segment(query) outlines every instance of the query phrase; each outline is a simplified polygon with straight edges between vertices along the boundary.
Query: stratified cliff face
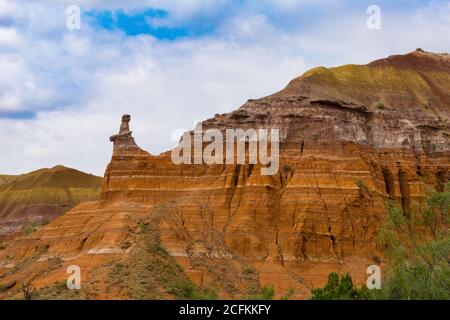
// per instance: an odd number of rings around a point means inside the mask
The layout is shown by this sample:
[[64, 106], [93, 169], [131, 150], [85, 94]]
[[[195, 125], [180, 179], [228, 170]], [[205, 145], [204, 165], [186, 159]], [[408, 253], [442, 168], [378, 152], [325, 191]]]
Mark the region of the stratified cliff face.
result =
[[48, 222], [65, 213], [81, 202], [89, 200], [97, 200], [99, 197], [102, 178], [91, 175], [69, 168], [62, 166], [57, 166], [50, 169], [42, 169], [25, 174], [14, 176], [0, 176], [0, 239], [21, 231], [21, 227], [26, 227], [31, 228]]
[[[292, 287], [296, 298], [307, 298], [310, 288], [323, 284], [331, 271], [349, 271], [359, 283], [363, 282], [368, 264], [379, 264], [383, 257], [383, 248], [379, 247], [376, 237], [386, 212], [386, 203], [389, 198], [396, 200], [407, 212], [412, 201], [421, 199], [427, 186], [441, 188], [449, 180], [450, 154], [449, 125], [450, 99], [450, 56], [443, 54], [434, 54], [417, 51], [403, 56], [395, 56], [363, 66], [345, 66], [331, 69], [317, 68], [292, 81], [284, 90], [265, 98], [249, 101], [235, 112], [216, 116], [203, 122], [203, 129], [275, 128], [280, 130], [280, 169], [276, 175], [261, 176], [259, 164], [209, 165], [203, 164], [177, 165], [172, 162], [170, 152], [155, 157], [142, 150], [135, 144], [128, 125], [129, 117], [124, 116], [119, 134], [112, 137], [114, 148], [112, 159], [106, 170], [101, 201], [82, 204], [46, 227], [0, 252], [0, 267], [9, 268], [20, 265], [16, 273], [4, 273], [2, 281], [18, 281], [25, 276], [42, 286], [64, 278], [64, 265], [79, 264], [85, 272], [84, 276], [89, 285], [85, 292], [92, 298], [134, 297], [110, 281], [105, 284], [95, 284], [101, 274], [106, 274], [114, 261], [120, 261], [133, 270], [137, 268], [134, 260], [141, 242], [135, 230], [145, 222], [155, 228], [158, 241], [184, 269], [186, 275], [200, 287], [217, 287], [223, 297], [244, 297], [256, 291], [255, 287], [273, 285], [280, 296]], [[56, 258], [67, 261], [46, 272], [51, 261]], [[165, 291], [158, 281], [155, 290]]]

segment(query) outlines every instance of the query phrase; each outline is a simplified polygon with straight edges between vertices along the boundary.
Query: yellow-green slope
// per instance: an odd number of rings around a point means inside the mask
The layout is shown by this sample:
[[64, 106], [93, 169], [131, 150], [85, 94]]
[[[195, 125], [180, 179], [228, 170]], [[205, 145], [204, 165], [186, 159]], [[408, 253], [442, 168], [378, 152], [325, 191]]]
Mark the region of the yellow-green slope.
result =
[[392, 56], [386, 59], [378, 60], [366, 65], [348, 65], [332, 68], [318, 67], [310, 70], [301, 76], [291, 81], [287, 87], [275, 95], [304, 95], [314, 99], [342, 101], [346, 103], [352, 103], [363, 106], [370, 110], [380, 107], [399, 111], [416, 112], [418, 116], [427, 115], [441, 119], [450, 119], [449, 105], [450, 101], [450, 55], [430, 53], [418, 50], [409, 54]]
[[7, 175], [0, 175], [0, 236], [6, 235], [16, 232], [29, 225], [38, 225], [52, 220], [68, 211], [80, 202], [98, 199], [102, 182], [102, 178], [73, 169], [62, 166], [57, 166], [50, 169], [42, 169], [25, 174], [13, 176]]

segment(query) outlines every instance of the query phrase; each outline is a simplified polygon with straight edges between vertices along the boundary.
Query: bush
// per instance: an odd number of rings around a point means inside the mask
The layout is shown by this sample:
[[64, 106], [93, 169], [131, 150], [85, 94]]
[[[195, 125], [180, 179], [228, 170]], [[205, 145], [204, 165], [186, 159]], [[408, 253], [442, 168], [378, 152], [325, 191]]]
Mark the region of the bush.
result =
[[147, 222], [141, 222], [140, 225], [140, 229], [142, 234], [146, 234], [149, 230], [149, 223]]
[[359, 189], [367, 189], [367, 187], [363, 181], [362, 180], [358, 180], [357, 179], [356, 184]]
[[283, 164], [281, 168], [282, 173], [289, 173], [293, 172], [294, 169], [293, 169], [292, 165], [288, 164]]
[[151, 250], [156, 253], [160, 255], [161, 256], [167, 256], [168, 254], [167, 250], [158, 242], [155, 242], [151, 244]]
[[202, 290], [195, 296], [196, 299], [201, 300], [217, 300], [219, 297], [218, 293], [216, 289], [206, 288]]
[[428, 191], [423, 205], [414, 204], [407, 215], [391, 201], [389, 205], [389, 214], [380, 234], [381, 243], [387, 247], [386, 254], [389, 264], [387, 279], [381, 291], [381, 298], [386, 299], [450, 299], [450, 184], [447, 184], [444, 192]]
[[187, 282], [183, 282], [177, 287], [175, 287], [175, 295], [177, 295], [180, 297], [188, 299], [194, 299], [195, 295], [195, 287], [192, 283], [185, 281]]
[[360, 192], [364, 194], [364, 193], [367, 194], [369, 193], [369, 190], [365, 183], [361, 180], [357, 180], [356, 183], [357, 187], [359, 188]]
[[36, 222], [31, 222], [33, 223], [25, 223], [22, 227], [22, 234], [24, 235], [28, 235], [32, 233], [38, 229], [38, 226]]
[[217, 290], [208, 288], [201, 289], [197, 289], [193, 283], [189, 281], [179, 281], [181, 282], [174, 283], [169, 286], [168, 291], [169, 293], [173, 294], [176, 298], [180, 299], [197, 300], [218, 300], [218, 295]]
[[318, 288], [311, 291], [312, 295], [311, 300], [352, 300], [359, 299], [363, 296], [358, 289], [354, 287], [353, 282], [351, 277], [348, 273], [341, 277], [336, 273], [330, 273], [328, 277], [328, 281], [326, 285], [322, 288]]
[[248, 266], [248, 265], [243, 268], [243, 273], [246, 275], [250, 275], [255, 273], [255, 269], [251, 266]]
[[261, 297], [262, 295], [262, 300], [272, 300], [275, 294], [275, 291], [273, 287], [263, 287]]
[[379, 109], [382, 110], [386, 109], [385, 105], [381, 102], [380, 102], [375, 106]]
[[249, 297], [249, 300], [273, 300], [275, 293], [275, 291], [273, 287], [263, 287], [260, 293], [253, 296]]
[[113, 270], [112, 272], [116, 274], [120, 274], [121, 273], [123, 269], [123, 265], [119, 262], [118, 262], [114, 264]]
[[25, 300], [31, 300], [33, 297], [36, 291], [36, 288], [29, 282], [22, 284], [22, 289], [23, 295]]
[[423, 204], [413, 204], [408, 215], [391, 200], [388, 204], [388, 215], [380, 231], [380, 242], [386, 249], [386, 257], [388, 261], [388, 268], [386, 278], [380, 290], [370, 290], [364, 286], [359, 290], [354, 287], [350, 276], [346, 275], [340, 279], [336, 273], [330, 273], [326, 287], [312, 290], [312, 299], [316, 300], [331, 299], [363, 299], [422, 300], [439, 299], [450, 300], [450, 182], [446, 187], [444, 192], [428, 191]]
[[294, 294], [294, 290], [291, 288], [290, 287], [287, 291], [286, 295], [282, 296], [281, 299], [282, 300], [291, 300], [293, 298]]

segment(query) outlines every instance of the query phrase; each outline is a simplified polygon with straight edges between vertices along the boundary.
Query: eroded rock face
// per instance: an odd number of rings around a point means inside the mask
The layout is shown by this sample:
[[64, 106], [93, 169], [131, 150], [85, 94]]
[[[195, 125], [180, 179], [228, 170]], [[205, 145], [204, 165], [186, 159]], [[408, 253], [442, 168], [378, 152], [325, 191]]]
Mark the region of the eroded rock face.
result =
[[[101, 201], [81, 205], [38, 232], [0, 252], [0, 266], [13, 265], [35, 255], [38, 247], [44, 245], [47, 249], [41, 260], [57, 257], [88, 265], [87, 277], [99, 266], [83, 262], [89, 254], [104, 262], [127, 258], [134, 245], [129, 241], [131, 227], [146, 217], [156, 216], [162, 244], [183, 267], [192, 280], [202, 286], [218, 286], [223, 297], [239, 297], [245, 294], [249, 278], [239, 276], [246, 265], [253, 265], [260, 286], [274, 285], [279, 296], [292, 287], [296, 298], [307, 298], [310, 288], [324, 284], [330, 271], [349, 271], [359, 283], [363, 283], [367, 265], [383, 261], [383, 249], [378, 245], [376, 236], [386, 213], [386, 200], [395, 199], [407, 212], [412, 201], [421, 199], [427, 186], [441, 188], [449, 178], [450, 155], [449, 126], [450, 59], [448, 55], [415, 52], [404, 56], [395, 56], [363, 66], [347, 66], [329, 69], [314, 69], [289, 84], [284, 90], [268, 97], [249, 101], [235, 112], [216, 116], [203, 122], [203, 128], [280, 129], [280, 169], [276, 175], [261, 176], [259, 164], [209, 165], [174, 165], [169, 152], [154, 157], [141, 149], [135, 143], [128, 125], [130, 118], [124, 115], [119, 134], [111, 137], [114, 147], [112, 159], [106, 170]], [[43, 283], [50, 281], [41, 271], [34, 274]], [[102, 297], [115, 297], [104, 292]], [[15, 279], [13, 275], [4, 280]]]

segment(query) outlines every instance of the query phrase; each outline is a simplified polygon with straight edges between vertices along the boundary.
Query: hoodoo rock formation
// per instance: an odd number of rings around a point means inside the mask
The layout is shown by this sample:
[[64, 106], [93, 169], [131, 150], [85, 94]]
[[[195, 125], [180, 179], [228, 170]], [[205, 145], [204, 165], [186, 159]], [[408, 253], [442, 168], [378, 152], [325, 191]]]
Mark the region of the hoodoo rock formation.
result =
[[[359, 284], [365, 282], [367, 265], [384, 263], [383, 248], [378, 244], [377, 233], [386, 213], [386, 201], [393, 198], [407, 213], [412, 202], [421, 200], [427, 187], [442, 188], [449, 179], [450, 155], [450, 56], [417, 51], [406, 55], [394, 56], [365, 65], [350, 65], [334, 68], [316, 68], [295, 79], [282, 91], [262, 99], [250, 100], [235, 112], [216, 116], [203, 122], [203, 128], [280, 129], [280, 166], [277, 175], [261, 176], [259, 164], [174, 165], [169, 152], [154, 156], [137, 147], [129, 127], [130, 116], [123, 116], [119, 134], [111, 137], [114, 144], [112, 159], [106, 170], [100, 201], [83, 203], [37, 232], [11, 243], [0, 252], [0, 283], [17, 283], [1, 295], [12, 298], [20, 282], [31, 281], [39, 288], [48, 288], [57, 282], [66, 280], [65, 267], [75, 264], [81, 266], [84, 295], [94, 298], [174, 297], [156, 262], [162, 256], [179, 264], [187, 278], [201, 288], [216, 288], [223, 298], [247, 297], [263, 286], [273, 286], [280, 296], [292, 288], [295, 298], [308, 298], [310, 289], [326, 282], [329, 271], [350, 272]], [[125, 286], [114, 282], [114, 275], [123, 271], [123, 265], [128, 271], [120, 277], [129, 280]], [[152, 277], [146, 282], [137, 281], [130, 273], [140, 277]], [[141, 289], [152, 294], [137, 296]], [[147, 239], [152, 245], [143, 250]]]

